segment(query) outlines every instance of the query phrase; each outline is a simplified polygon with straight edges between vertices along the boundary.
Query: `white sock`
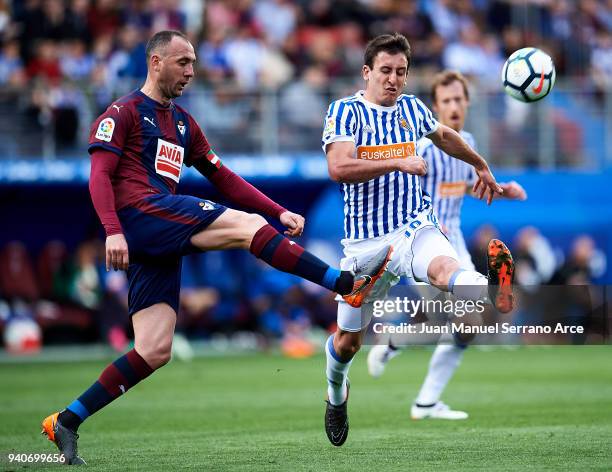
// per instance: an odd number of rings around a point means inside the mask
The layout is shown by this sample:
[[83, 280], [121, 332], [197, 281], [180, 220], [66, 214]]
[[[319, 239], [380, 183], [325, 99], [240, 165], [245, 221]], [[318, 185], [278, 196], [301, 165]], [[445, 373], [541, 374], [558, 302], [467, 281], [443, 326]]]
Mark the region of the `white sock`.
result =
[[431, 358], [427, 375], [416, 399], [416, 403], [420, 405], [429, 405], [434, 404], [439, 401], [441, 395], [454, 373], [460, 364], [465, 349], [458, 347], [454, 345], [440, 344], [436, 348]]
[[328, 399], [332, 405], [340, 405], [346, 400], [347, 394], [347, 376], [352, 360], [345, 362], [341, 362], [333, 346], [334, 335], [331, 335], [326, 343], [326, 349], [325, 347], [327, 362], [326, 371], [328, 386]]
[[449, 289], [457, 298], [465, 300], [485, 300], [488, 296], [488, 292], [487, 288], [488, 284], [488, 279], [483, 275], [476, 271], [464, 270], [460, 269], [452, 275], [449, 282]]

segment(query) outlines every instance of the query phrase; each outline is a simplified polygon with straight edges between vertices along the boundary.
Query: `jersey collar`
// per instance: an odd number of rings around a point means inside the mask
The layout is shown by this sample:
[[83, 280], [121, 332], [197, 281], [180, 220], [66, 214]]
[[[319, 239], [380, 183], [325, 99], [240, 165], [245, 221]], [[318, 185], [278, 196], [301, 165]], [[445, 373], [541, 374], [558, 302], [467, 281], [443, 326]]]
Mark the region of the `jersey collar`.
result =
[[136, 93], [142, 97], [146, 102], [155, 107], [163, 110], [167, 110], [173, 107], [174, 103], [172, 100], [168, 105], [164, 105], [161, 103], [151, 98], [140, 90], [141, 89], [136, 89]]
[[369, 101], [364, 98], [365, 91], [363, 90], [359, 90], [355, 95], [358, 99], [360, 101], [364, 103], [365, 105], [369, 107], [380, 111], [391, 112], [395, 111], [397, 107], [397, 103], [393, 106], [388, 107], [386, 106], [379, 105]]

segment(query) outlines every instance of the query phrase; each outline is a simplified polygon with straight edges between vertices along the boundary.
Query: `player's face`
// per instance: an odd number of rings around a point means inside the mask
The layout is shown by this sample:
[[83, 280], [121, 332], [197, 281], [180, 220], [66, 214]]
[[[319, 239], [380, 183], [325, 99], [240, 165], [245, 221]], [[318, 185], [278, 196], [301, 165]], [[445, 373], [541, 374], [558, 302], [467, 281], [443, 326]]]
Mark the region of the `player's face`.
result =
[[371, 101], [379, 105], [388, 106], [394, 106], [406, 83], [408, 68], [408, 62], [406, 57], [403, 53], [391, 54], [382, 50], [375, 56], [372, 69], [365, 65], [363, 66], [362, 75], [367, 84], [366, 89], [366, 98]]
[[439, 121], [445, 125], [450, 127], [456, 131], [463, 129], [468, 106], [469, 102], [465, 94], [462, 84], [456, 80], [447, 85], [440, 85], [435, 89], [436, 100], [433, 105], [433, 109], [438, 115]]
[[171, 99], [181, 96], [184, 89], [194, 76], [194, 65], [196, 58], [193, 46], [183, 38], [174, 36], [159, 61], [158, 82], [159, 89], [166, 98]]

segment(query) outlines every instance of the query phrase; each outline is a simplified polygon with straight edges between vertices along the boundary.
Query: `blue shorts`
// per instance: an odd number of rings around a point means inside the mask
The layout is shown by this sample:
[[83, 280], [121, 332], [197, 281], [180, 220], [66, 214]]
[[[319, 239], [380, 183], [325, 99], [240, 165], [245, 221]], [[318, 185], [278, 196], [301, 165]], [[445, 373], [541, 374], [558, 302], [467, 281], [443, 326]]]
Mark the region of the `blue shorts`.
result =
[[189, 242], [191, 237], [214, 222], [227, 208], [223, 206], [194, 196], [162, 194], [148, 197], [136, 207], [127, 207], [119, 210], [118, 214], [128, 245], [130, 261], [127, 274], [129, 284], [128, 303], [130, 316], [143, 309], [161, 302], [168, 303], [178, 314], [182, 255], [200, 251]]

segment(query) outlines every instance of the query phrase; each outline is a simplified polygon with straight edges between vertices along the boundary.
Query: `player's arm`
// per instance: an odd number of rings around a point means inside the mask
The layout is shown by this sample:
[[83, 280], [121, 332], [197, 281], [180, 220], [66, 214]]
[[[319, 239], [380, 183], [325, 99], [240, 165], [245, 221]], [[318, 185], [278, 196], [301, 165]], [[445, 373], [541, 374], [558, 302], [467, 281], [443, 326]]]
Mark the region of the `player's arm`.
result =
[[262, 214], [278, 219], [288, 229], [284, 234], [288, 236], [300, 236], [304, 228], [305, 220], [301, 215], [291, 212], [272, 200], [252, 185], [223, 165], [220, 159], [214, 152], [196, 121], [189, 115], [190, 127], [192, 131], [187, 166], [192, 165], [205, 177], [229, 200], [241, 206], [252, 209]]
[[326, 152], [329, 174], [332, 180], [341, 183], [359, 183], [368, 181], [394, 171], [398, 171], [421, 176], [426, 174], [427, 168], [425, 160], [418, 156], [412, 156], [402, 159], [392, 159], [377, 161], [364, 160], [355, 158], [356, 147], [354, 141], [339, 141], [328, 144], [326, 148]]
[[121, 225], [115, 209], [115, 199], [111, 180], [120, 158], [116, 153], [99, 148], [93, 151], [91, 155], [91, 167], [89, 185], [90, 194], [95, 209], [106, 233], [106, 271], [110, 270], [111, 266], [114, 270], [127, 270], [129, 263], [128, 245], [122, 231]]
[[458, 133], [452, 129], [440, 123], [436, 130], [427, 136], [435, 145], [451, 156], [461, 160], [473, 166], [476, 172], [478, 177], [473, 187], [473, 191], [476, 197], [480, 199], [486, 196], [487, 204], [491, 204], [495, 194], [502, 195], [503, 191], [502, 187], [497, 183], [485, 159], [472, 149]]
[[291, 236], [300, 236], [304, 230], [305, 219], [300, 215], [289, 211], [268, 197], [251, 184], [225, 166], [212, 150], [209, 150], [205, 158], [197, 159], [193, 165], [205, 177], [229, 200], [243, 207], [249, 208], [271, 217], [279, 219], [282, 224], [288, 228], [284, 235]]

